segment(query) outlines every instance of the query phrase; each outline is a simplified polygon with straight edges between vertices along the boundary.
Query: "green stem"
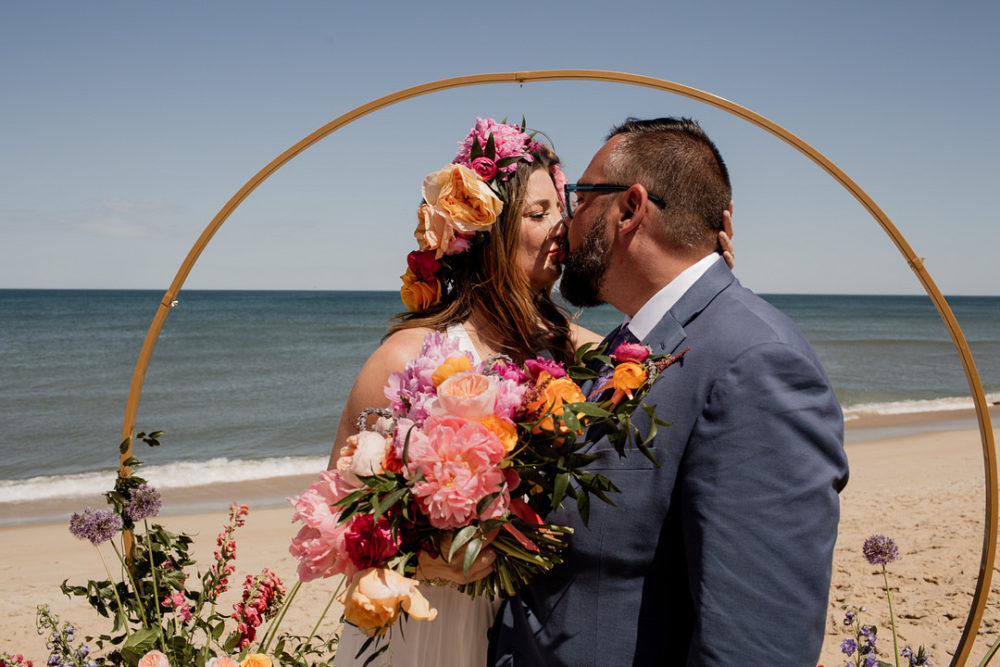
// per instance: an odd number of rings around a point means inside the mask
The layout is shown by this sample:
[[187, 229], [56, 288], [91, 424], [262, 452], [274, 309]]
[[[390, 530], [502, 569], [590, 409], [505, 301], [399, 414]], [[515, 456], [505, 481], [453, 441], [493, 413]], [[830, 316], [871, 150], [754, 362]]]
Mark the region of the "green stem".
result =
[[164, 654], [168, 654], [163, 633], [163, 622], [158, 591], [156, 571], [153, 559], [153, 551], [149, 531], [148, 522], [144, 519], [145, 536], [147, 545], [147, 550], [149, 555], [150, 573], [154, 594], [154, 604], [156, 611], [158, 622], [158, 635], [161, 648]]
[[123, 556], [116, 544], [112, 541], [112, 547], [116, 554], [132, 586], [132, 588], [138, 607], [138, 612], [141, 618], [144, 628], [149, 628], [149, 626], [144, 607], [139, 596], [139, 592], [130, 569], [127, 565]]
[[303, 652], [311, 643], [312, 638], [317, 635], [316, 634], [322, 621], [329, 610], [344, 584], [346, 577], [341, 579], [341, 580], [322, 613], [318, 619], [306, 641], [300, 645], [299, 649], [295, 657], [297, 663]]
[[261, 652], [266, 653], [269, 646], [276, 636], [278, 628], [282, 622], [297, 593], [301, 586], [301, 581], [296, 581], [292, 588], [282, 603], [281, 609], [277, 617], [269, 627], [264, 637], [261, 642]]
[[897, 635], [892, 604], [890, 590], [887, 577], [887, 571], [885, 566], [883, 563], [883, 575], [890, 616], [890, 621], [892, 630], [894, 653], [894, 659], [895, 667], [899, 667], [899, 655]]
[[977, 667], [986, 667], [995, 655], [1000, 647], [1000, 637], [998, 637], [991, 645], [988, 651], [981, 661], [978, 663]]
[[128, 620], [123, 604], [118, 593], [116, 584], [101, 550], [97, 548], [98, 553], [104, 566], [106, 572], [115, 598], [118, 604], [127, 638], [129, 638], [130, 634]]

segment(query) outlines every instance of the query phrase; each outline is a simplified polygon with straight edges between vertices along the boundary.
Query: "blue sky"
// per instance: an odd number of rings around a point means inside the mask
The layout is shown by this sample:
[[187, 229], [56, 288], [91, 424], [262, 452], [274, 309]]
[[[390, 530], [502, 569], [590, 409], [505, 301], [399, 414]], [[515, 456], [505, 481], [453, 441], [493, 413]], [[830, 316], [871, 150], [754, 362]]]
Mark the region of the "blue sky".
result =
[[[876, 2], [565, 2], [510, 3], [298, 2], [6, 2], [0, 32], [0, 109], [0, 288], [166, 288], [200, 232], [243, 183], [285, 149], [332, 118], [386, 93], [442, 78], [488, 72], [566, 68], [604, 69], [654, 76], [715, 93], [769, 117], [822, 151], [874, 198], [909, 241], [944, 294], [1000, 294], [999, 234], [994, 200], [998, 182], [996, 109], [1000, 107], [995, 30], [1000, 21], [997, 3]], [[844, 189], [799, 153], [758, 128], [716, 109], [672, 94], [617, 84], [554, 82], [463, 88], [404, 102], [354, 123], [305, 152], [263, 184], [224, 225], [192, 271], [185, 288], [254, 289], [396, 289], [409, 250], [422, 177], [446, 163], [476, 116], [521, 118], [549, 135], [575, 181], [609, 127], [627, 116], [686, 115], [699, 120], [727, 157], [734, 184], [737, 274], [747, 286], [764, 293], [922, 293], [922, 287], [888, 237]]]

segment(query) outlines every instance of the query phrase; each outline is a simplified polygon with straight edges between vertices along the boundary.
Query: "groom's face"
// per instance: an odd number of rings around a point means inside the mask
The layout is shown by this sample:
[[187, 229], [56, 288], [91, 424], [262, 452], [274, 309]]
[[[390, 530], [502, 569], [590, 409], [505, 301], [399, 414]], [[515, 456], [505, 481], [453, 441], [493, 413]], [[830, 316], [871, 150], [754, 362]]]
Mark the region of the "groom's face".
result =
[[[560, 289], [562, 294], [571, 304], [583, 307], [599, 305], [605, 301], [601, 296], [602, 285], [610, 263], [612, 248], [604, 218], [618, 193], [601, 193], [587, 192], [577, 194], [576, 204], [573, 208], [573, 217], [566, 220], [568, 250], [564, 261]], [[608, 182], [604, 173], [604, 164], [618, 137], [612, 139], [599, 150], [579, 180], [580, 184], [603, 184]]]

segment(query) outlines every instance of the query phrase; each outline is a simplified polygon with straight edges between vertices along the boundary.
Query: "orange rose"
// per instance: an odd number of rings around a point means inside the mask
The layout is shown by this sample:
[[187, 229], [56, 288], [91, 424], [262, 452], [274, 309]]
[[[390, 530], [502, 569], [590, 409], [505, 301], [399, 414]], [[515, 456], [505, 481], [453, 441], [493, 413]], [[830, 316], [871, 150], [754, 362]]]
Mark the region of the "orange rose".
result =
[[[554, 430], [554, 421], [553, 416], [562, 416], [564, 403], [583, 402], [585, 398], [580, 389], [573, 380], [568, 377], [553, 379], [547, 372], [543, 371], [539, 378], [539, 382], [537, 386], [540, 390], [537, 396], [529, 402], [527, 406], [529, 413], [544, 414], [548, 415], [534, 427], [533, 432], [550, 431]], [[569, 430], [565, 426], [561, 426], [560, 431], [568, 434]]]
[[436, 388], [453, 375], [471, 369], [472, 365], [466, 355], [459, 355], [461, 356], [450, 357], [445, 360], [434, 372], [432, 376], [433, 383]]
[[250, 654], [240, 662], [240, 667], [272, 667], [273, 664], [271, 659], [265, 654], [256, 653], [254, 654]]
[[493, 413], [498, 391], [498, 383], [496, 378], [469, 371], [451, 375], [438, 387], [436, 400], [427, 408], [430, 413], [440, 415], [445, 414], [472, 421], [478, 420]]
[[418, 225], [414, 234], [421, 250], [435, 250], [435, 258], [440, 259], [447, 251], [455, 235], [455, 229], [451, 220], [429, 205], [425, 203], [418, 208]]
[[423, 197], [426, 202], [451, 221], [455, 228], [460, 232], [468, 234], [489, 230], [502, 212], [503, 203], [474, 171], [462, 165], [452, 164], [439, 171], [427, 176], [423, 184]]
[[441, 282], [435, 279], [432, 283], [420, 281], [411, 270], [407, 268], [407, 272], [401, 277], [404, 284], [400, 291], [402, 300], [407, 309], [413, 312], [425, 309], [438, 303], [441, 297]]
[[227, 656], [220, 656], [209, 660], [206, 664], [206, 667], [240, 667], [240, 663], [233, 659]]
[[397, 619], [401, 610], [405, 611], [412, 617], [419, 620], [433, 620], [437, 614], [418, 590], [418, 581], [401, 576], [393, 570], [373, 568], [368, 568], [357, 573], [340, 599], [344, 605], [344, 618], [370, 636], [383, 634]]
[[508, 454], [513, 450], [517, 443], [517, 426], [510, 421], [494, 415], [489, 415], [479, 420], [480, 423], [497, 436], [503, 445], [506, 453]]
[[137, 664], [137, 667], [169, 667], [169, 662], [167, 656], [158, 650], [152, 650], [143, 655]]
[[612, 380], [612, 385], [616, 392], [621, 392], [628, 396], [629, 400], [633, 398], [632, 391], [642, 386], [645, 382], [647, 378], [646, 370], [640, 364], [633, 362], [625, 362], [620, 364], [615, 368]]

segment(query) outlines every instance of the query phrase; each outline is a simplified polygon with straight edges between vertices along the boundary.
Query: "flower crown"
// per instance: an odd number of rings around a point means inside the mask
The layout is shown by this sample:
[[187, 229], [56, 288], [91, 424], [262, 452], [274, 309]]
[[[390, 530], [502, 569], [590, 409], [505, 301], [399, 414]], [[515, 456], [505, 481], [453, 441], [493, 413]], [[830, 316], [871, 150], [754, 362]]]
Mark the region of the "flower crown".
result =
[[[465, 252], [475, 244], [483, 241], [500, 215], [507, 200], [504, 184], [516, 170], [518, 161], [533, 163], [533, 154], [543, 148], [525, 130], [524, 120], [519, 126], [496, 122], [492, 119], [477, 118], [475, 126], [460, 144], [459, 152], [450, 165], [425, 177], [422, 188], [423, 201], [418, 210], [418, 224], [414, 234], [420, 248], [407, 256], [408, 269], [402, 278], [401, 298], [409, 311], [420, 311], [440, 303], [449, 268], [447, 257]], [[563, 195], [562, 185], [567, 181], [557, 164], [550, 167], [560, 199]]]

